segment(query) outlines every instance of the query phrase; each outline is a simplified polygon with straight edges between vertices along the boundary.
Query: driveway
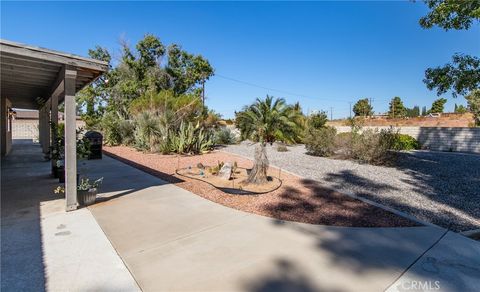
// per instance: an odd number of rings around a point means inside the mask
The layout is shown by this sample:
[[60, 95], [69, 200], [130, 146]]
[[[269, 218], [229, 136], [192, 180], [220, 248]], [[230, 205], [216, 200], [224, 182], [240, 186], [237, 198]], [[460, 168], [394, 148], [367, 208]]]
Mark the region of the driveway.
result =
[[[235, 210], [219, 205], [108, 157], [100, 161], [90, 161], [88, 166], [90, 175], [105, 177], [101, 202], [89, 208], [97, 221], [143, 291], [367, 291], [402, 290], [404, 276], [407, 285], [417, 278], [440, 281], [442, 287], [466, 290], [480, 285], [475, 272], [480, 270], [480, 248], [477, 242], [437, 227], [383, 228], [355, 228], [324, 226], [287, 222]], [[423, 269], [423, 260], [442, 259], [442, 264], [429, 271]], [[447, 267], [449, 277], [455, 276], [457, 282], [442, 278]], [[438, 245], [448, 236], [449, 244]], [[428, 259], [424, 258], [424, 253], [431, 255]]]

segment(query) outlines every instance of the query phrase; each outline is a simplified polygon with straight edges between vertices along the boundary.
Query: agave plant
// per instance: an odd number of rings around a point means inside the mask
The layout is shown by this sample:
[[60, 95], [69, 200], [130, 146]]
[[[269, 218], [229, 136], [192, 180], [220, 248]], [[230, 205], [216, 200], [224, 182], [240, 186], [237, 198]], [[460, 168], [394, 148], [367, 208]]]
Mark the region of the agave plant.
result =
[[198, 123], [195, 127], [191, 122], [188, 123], [182, 122], [178, 130], [170, 135], [171, 145], [171, 151], [182, 154], [193, 154], [205, 152], [209, 150], [213, 147], [214, 143], [213, 136], [209, 131], [202, 127]]

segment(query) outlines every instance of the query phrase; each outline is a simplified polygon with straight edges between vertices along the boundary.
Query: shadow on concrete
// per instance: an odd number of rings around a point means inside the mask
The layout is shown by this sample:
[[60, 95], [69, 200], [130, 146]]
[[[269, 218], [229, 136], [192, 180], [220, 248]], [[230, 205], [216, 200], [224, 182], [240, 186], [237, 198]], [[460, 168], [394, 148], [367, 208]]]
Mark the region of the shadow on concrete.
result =
[[10, 154], [2, 159], [1, 174], [1, 291], [44, 291], [46, 287], [45, 270], [43, 252], [40, 206], [42, 202], [59, 199], [53, 195], [53, 189], [58, 183], [58, 179], [50, 178], [51, 164], [43, 159], [41, 148], [38, 144], [33, 144], [31, 140], [13, 140], [12, 150]]
[[[433, 227], [401, 228], [360, 228], [352, 229], [336, 228], [322, 229], [312, 225], [304, 224], [296, 224], [279, 220], [272, 220], [272, 224], [280, 228], [287, 228], [309, 237], [315, 242], [315, 247], [321, 255], [328, 257], [332, 269], [337, 268], [344, 270], [346, 275], [351, 274], [360, 276], [360, 279], [378, 281], [384, 289], [391, 287], [392, 291], [404, 291], [402, 283], [411, 284], [411, 281], [439, 281], [443, 291], [473, 291], [474, 287], [478, 287], [479, 280], [477, 275], [480, 268], [478, 258], [479, 254], [478, 243], [447, 230]], [[391, 273], [391, 277], [387, 278], [377, 277], [371, 278], [372, 273], [381, 275], [385, 272]], [[400, 280], [403, 273], [408, 270], [408, 276]], [[269, 282], [268, 278], [263, 280]]]
[[260, 277], [249, 283], [245, 284], [244, 290], [254, 292], [291, 292], [289, 291], [298, 292], [322, 292], [320, 291], [339, 292], [343, 290], [335, 289], [322, 289], [318, 287], [318, 285], [312, 283], [308, 276], [301, 272], [298, 268], [292, 261], [285, 259], [278, 259], [274, 263], [275, 267], [271, 273]]

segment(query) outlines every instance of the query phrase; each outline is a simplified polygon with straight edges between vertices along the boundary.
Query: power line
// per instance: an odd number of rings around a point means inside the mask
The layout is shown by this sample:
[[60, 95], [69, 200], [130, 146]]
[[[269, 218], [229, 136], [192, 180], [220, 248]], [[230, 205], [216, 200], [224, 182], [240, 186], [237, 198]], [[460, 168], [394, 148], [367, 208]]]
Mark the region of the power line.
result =
[[279, 89], [272, 88], [249, 82], [240, 80], [238, 79], [215, 73], [215, 76], [218, 77], [235, 82], [243, 84], [250, 86], [259, 88], [271, 91], [273, 91], [290, 95], [295, 96], [313, 99], [317, 100], [338, 101], [348, 102], [348, 101], [336, 99], [322, 98], [314, 97], [292, 92]]

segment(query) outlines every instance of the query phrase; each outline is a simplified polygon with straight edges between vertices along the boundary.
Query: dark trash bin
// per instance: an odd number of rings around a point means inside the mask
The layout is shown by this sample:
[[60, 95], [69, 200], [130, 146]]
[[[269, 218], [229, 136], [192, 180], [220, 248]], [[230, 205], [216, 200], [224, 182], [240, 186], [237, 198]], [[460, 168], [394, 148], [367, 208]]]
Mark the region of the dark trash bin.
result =
[[102, 149], [103, 137], [101, 133], [94, 131], [89, 131], [85, 133], [84, 138], [88, 140], [89, 142], [89, 148], [90, 152], [88, 158], [89, 159], [102, 159]]

